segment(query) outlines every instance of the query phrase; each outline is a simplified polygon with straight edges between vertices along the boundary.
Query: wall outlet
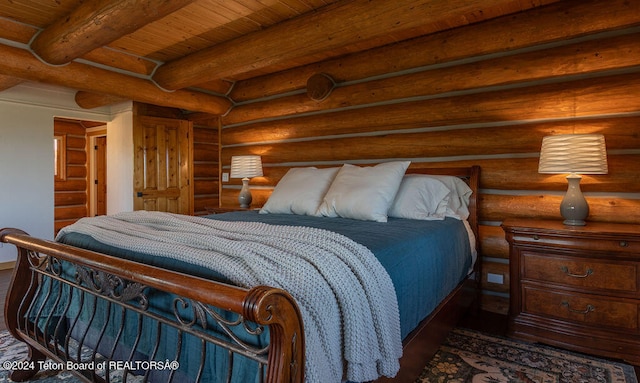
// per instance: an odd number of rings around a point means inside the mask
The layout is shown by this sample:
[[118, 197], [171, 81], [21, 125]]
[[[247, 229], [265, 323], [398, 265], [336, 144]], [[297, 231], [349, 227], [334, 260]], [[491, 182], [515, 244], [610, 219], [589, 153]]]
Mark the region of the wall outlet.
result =
[[229, 182], [229, 173], [222, 173], [222, 182]]
[[499, 284], [503, 284], [504, 282], [504, 276], [501, 274], [499, 274], [487, 273], [487, 282], [492, 283]]

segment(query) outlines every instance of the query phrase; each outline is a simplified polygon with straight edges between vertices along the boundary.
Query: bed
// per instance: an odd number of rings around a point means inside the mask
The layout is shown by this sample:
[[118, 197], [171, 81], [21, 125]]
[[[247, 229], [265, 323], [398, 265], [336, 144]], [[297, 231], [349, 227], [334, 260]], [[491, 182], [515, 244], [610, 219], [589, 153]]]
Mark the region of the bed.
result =
[[[337, 169], [305, 169], [285, 175], [262, 210], [197, 217], [168, 217], [149, 212], [123, 213], [83, 228], [83, 224], [62, 233], [56, 242], [33, 238], [18, 229], [2, 229], [0, 240], [16, 245], [19, 255], [5, 306], [6, 324], [13, 336], [29, 345], [30, 359], [14, 366], [11, 379], [24, 382], [52, 364], [42, 364], [46, 357], [88, 381], [231, 381], [235, 382], [372, 381], [413, 381], [459, 317], [476, 299], [479, 272], [477, 258], [477, 199], [480, 168], [408, 169], [409, 163], [392, 162], [370, 167], [345, 166]], [[365, 173], [376, 167], [383, 168], [385, 193], [349, 195], [344, 188], [353, 189], [353, 182], [380, 181], [380, 173]], [[416, 207], [415, 183], [429, 185], [427, 213]], [[142, 221], [172, 226], [170, 234], [130, 228]], [[219, 253], [229, 254], [214, 260], [201, 249], [211, 247], [214, 241]], [[163, 244], [165, 236], [190, 245], [188, 249]], [[132, 231], [144, 233], [146, 243], [123, 236]], [[322, 214], [309, 214], [309, 201], [319, 202]], [[463, 214], [450, 209], [454, 197], [463, 202]], [[341, 284], [351, 274], [356, 275], [357, 287]], [[309, 193], [296, 198], [286, 184]], [[452, 180], [462, 180], [469, 191], [453, 192], [460, 184]], [[447, 255], [438, 257], [419, 256], [428, 250]], [[293, 255], [304, 258], [304, 265], [291, 263]], [[266, 257], [257, 250], [266, 247], [272, 249]], [[219, 236], [209, 236], [210, 230], [225, 232]], [[354, 262], [352, 252], [365, 254]], [[390, 200], [389, 205], [379, 204], [377, 198]], [[106, 235], [112, 227], [122, 234]], [[323, 278], [311, 276], [318, 269]], [[328, 297], [331, 293], [339, 297], [334, 301]], [[323, 279], [337, 279], [326, 285]]]

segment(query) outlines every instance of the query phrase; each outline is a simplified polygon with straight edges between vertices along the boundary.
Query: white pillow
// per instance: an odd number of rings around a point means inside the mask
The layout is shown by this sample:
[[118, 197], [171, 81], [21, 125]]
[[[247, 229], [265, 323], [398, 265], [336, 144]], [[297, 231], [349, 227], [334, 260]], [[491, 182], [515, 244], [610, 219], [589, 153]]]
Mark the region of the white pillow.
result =
[[428, 176], [441, 181], [450, 189], [451, 195], [447, 207], [446, 216], [462, 219], [467, 219], [470, 213], [468, 209], [470, 197], [472, 193], [471, 189], [463, 180], [456, 176], [436, 175], [426, 175]]
[[280, 180], [265, 204], [259, 212], [262, 214], [274, 213], [287, 214], [308, 215], [315, 216], [324, 196], [340, 168], [336, 167], [332, 168], [318, 169], [314, 167], [307, 168], [291, 168]]
[[450, 199], [451, 191], [444, 183], [437, 179], [419, 174], [411, 174], [404, 176], [394, 201], [388, 213], [389, 217], [423, 220], [443, 220], [446, 215], [446, 210]]
[[346, 164], [339, 171], [329, 189], [318, 211], [320, 215], [331, 217], [338, 217], [381, 222], [387, 222], [387, 213], [394, 199], [405, 172], [411, 161], [384, 162], [375, 166], [362, 167]]

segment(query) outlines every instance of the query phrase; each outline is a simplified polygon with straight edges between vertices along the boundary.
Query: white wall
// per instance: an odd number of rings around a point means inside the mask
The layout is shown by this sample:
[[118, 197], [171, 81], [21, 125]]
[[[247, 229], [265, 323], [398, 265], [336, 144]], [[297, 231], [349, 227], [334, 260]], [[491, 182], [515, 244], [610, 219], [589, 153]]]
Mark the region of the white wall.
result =
[[133, 135], [133, 116], [132, 103], [128, 102], [127, 103], [119, 104], [112, 107], [113, 117], [112, 121], [107, 124], [107, 214], [113, 214], [119, 212], [133, 210], [133, 166], [134, 162]]
[[[131, 129], [131, 106], [118, 105], [114, 113], [111, 108], [81, 109], [75, 104], [74, 97], [75, 92], [71, 90], [31, 83], [26, 83], [0, 92], [0, 228], [9, 227], [19, 228], [34, 236], [46, 239], [53, 239], [54, 227], [53, 138], [53, 123], [55, 117], [60, 117], [107, 122], [108, 158], [108, 180], [120, 180], [116, 183], [117, 189], [108, 189], [108, 204], [119, 210], [132, 210], [132, 187], [133, 159], [125, 164], [126, 158], [133, 156]], [[15, 260], [16, 251], [13, 246], [0, 243], [0, 263]], [[111, 164], [111, 157], [115, 158], [117, 163]], [[112, 131], [114, 135], [114, 142], [110, 142]], [[130, 188], [124, 192], [127, 185], [129, 179]], [[117, 145], [123, 145], [121, 150]]]

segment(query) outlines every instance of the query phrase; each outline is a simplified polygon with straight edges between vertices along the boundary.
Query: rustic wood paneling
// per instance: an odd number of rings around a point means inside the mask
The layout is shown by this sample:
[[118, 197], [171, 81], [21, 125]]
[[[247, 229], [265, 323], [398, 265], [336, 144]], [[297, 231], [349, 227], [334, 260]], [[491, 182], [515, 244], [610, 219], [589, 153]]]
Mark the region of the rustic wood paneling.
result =
[[68, 120], [62, 119], [54, 119], [54, 135], [59, 136], [65, 136], [66, 149], [65, 156], [66, 178], [63, 180], [56, 179], [54, 183], [54, 229], [56, 233], [63, 227], [68, 225], [74, 222], [78, 219], [88, 215], [88, 199], [86, 137], [86, 130], [81, 121]]
[[194, 214], [199, 215], [207, 214], [206, 207], [217, 207], [219, 204], [219, 119], [210, 117], [194, 121], [193, 156], [194, 160], [193, 169]]
[[[559, 205], [567, 186], [565, 176], [537, 174], [540, 146], [543, 136], [570, 133], [604, 133], [609, 158], [609, 174], [584, 176], [581, 184], [591, 208], [590, 220], [640, 223], [640, 43], [640, 3], [617, 0], [609, 2], [571, 0], [512, 15], [310, 65], [238, 82], [229, 95], [239, 102], [222, 120], [220, 167], [228, 171], [231, 155], [260, 154], [264, 164], [264, 177], [252, 179], [254, 206], [263, 204], [281, 177], [293, 166], [338, 166], [344, 162], [366, 164], [391, 159], [410, 159], [414, 167], [468, 166], [476, 163], [482, 167], [480, 201], [480, 246], [483, 263], [483, 307], [505, 313], [508, 306], [508, 282], [500, 286], [486, 281], [487, 272], [508, 275], [508, 249], [500, 223], [511, 216], [560, 219]], [[308, 99], [304, 90], [307, 79], [315, 73], [326, 73], [336, 81], [336, 88], [322, 103]], [[233, 179], [222, 185], [221, 204], [235, 206], [241, 181]]]
[[[623, 0], [605, 1], [563, 1], [553, 5], [487, 21], [464, 28], [456, 28], [356, 54], [345, 56], [243, 81], [236, 83], [230, 94], [235, 101], [255, 100], [263, 97], [283, 94], [304, 88], [309, 77], [316, 73], [329, 73], [336, 82], [354, 81], [422, 67], [478, 57], [561, 41], [598, 32], [638, 25], [637, 15], [640, 10], [640, 4]], [[607, 20], [603, 24], [596, 20]]]
[[478, 61], [472, 63], [408, 73], [350, 85], [340, 86], [333, 91], [330, 97], [321, 102], [309, 99], [305, 93], [237, 106], [225, 118], [226, 124], [237, 124], [255, 119], [289, 115], [404, 99], [472, 90], [479, 88], [503, 86], [526, 82], [564, 78], [575, 75], [586, 75], [602, 71], [627, 68], [638, 64], [636, 58], [640, 53], [640, 33], [633, 33], [546, 49]]

